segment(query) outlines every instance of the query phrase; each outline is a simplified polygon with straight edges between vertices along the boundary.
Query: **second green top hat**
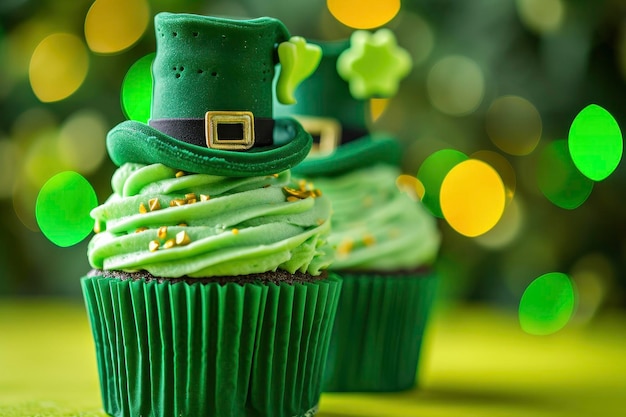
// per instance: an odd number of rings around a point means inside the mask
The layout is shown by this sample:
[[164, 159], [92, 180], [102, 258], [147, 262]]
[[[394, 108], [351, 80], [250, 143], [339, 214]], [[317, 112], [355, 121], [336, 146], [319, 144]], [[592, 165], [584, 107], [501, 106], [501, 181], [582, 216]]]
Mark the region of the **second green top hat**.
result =
[[[380, 132], [370, 133], [368, 129], [369, 100], [356, 97], [349, 83], [340, 72], [339, 62], [348, 49], [354, 47], [349, 40], [331, 42], [315, 42], [322, 48], [322, 60], [316, 72], [299, 86], [295, 93], [297, 104], [286, 106], [275, 103], [275, 115], [291, 115], [298, 119], [313, 136], [322, 152], [312, 154], [292, 170], [297, 174], [304, 176], [332, 176], [377, 163], [383, 163], [395, 165], [399, 164], [401, 156], [400, 145], [392, 135]], [[327, 137], [333, 137], [328, 140], [335, 143], [329, 145], [324, 141]]]
[[155, 18], [157, 50], [152, 68], [153, 82], [151, 117], [148, 124], [129, 120], [113, 128], [107, 136], [107, 147], [112, 160], [119, 165], [126, 162], [147, 163], [162, 163], [185, 171], [227, 176], [249, 176], [276, 173], [292, 167], [303, 159], [311, 147], [312, 139], [299, 123], [290, 118], [272, 119], [272, 83], [278, 58], [277, 45], [290, 42], [290, 36], [284, 25], [276, 19], [268, 18], [237, 20], [186, 14], [159, 13]]

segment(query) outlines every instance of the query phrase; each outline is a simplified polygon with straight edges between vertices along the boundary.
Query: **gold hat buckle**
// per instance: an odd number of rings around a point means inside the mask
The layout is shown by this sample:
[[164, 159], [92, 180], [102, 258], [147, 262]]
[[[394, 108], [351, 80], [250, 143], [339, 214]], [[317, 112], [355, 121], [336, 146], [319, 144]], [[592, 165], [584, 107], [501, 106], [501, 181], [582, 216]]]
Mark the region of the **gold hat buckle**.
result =
[[319, 136], [320, 139], [319, 144], [314, 143], [312, 148], [311, 153], [324, 154], [330, 154], [337, 148], [341, 135], [342, 128], [338, 120], [330, 117], [304, 116], [298, 115], [294, 117], [308, 133], [314, 136]]
[[[207, 147], [214, 149], [225, 150], [237, 150], [235, 151], [247, 150], [253, 147], [255, 142], [254, 129], [254, 116], [252, 112], [246, 111], [208, 111], [205, 115], [205, 132]], [[241, 138], [229, 138], [220, 139], [218, 130], [219, 126], [224, 124], [233, 125], [241, 124], [243, 134]]]

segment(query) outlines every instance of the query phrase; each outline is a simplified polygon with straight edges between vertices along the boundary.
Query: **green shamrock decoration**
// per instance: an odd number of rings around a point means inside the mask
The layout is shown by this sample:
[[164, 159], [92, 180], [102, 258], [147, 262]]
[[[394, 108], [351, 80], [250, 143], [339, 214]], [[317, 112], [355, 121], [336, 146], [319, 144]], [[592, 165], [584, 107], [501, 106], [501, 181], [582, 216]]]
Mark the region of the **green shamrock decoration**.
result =
[[351, 47], [340, 55], [337, 62], [337, 70], [340, 76], [349, 83], [350, 92], [356, 99], [365, 99], [373, 97], [390, 97], [396, 94], [401, 79], [408, 75], [412, 67], [412, 59], [407, 51], [397, 45], [396, 39], [392, 31], [388, 29], [381, 29], [373, 34], [367, 31], [359, 30], [354, 32], [351, 37]]
[[281, 71], [277, 82], [276, 89], [277, 98], [281, 104], [293, 104], [297, 101], [294, 96], [294, 92], [298, 85], [315, 71], [320, 62], [322, 54], [321, 48], [317, 45], [307, 43], [304, 38], [297, 36], [292, 36], [289, 41], [283, 42], [278, 46], [278, 54], [281, 65]]

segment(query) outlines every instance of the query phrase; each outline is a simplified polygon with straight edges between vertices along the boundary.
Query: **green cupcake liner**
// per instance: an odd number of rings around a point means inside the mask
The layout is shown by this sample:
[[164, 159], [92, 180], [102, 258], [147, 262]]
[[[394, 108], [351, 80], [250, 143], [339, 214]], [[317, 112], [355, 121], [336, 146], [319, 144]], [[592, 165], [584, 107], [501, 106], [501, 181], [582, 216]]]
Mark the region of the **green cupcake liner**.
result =
[[335, 392], [389, 392], [410, 389], [416, 385], [417, 371], [424, 330], [433, 301], [436, 284], [436, 275], [432, 272], [414, 275], [381, 275], [344, 273], [338, 272], [343, 279], [343, 285], [335, 321], [324, 380], [324, 391]]
[[195, 416], [279, 417], [312, 416], [317, 408], [330, 338], [342, 281], [330, 273], [328, 279], [309, 283], [283, 284], [260, 284], [176, 283], [96, 277], [83, 277], [81, 283], [94, 338], [104, 410], [112, 416], [152, 417]]

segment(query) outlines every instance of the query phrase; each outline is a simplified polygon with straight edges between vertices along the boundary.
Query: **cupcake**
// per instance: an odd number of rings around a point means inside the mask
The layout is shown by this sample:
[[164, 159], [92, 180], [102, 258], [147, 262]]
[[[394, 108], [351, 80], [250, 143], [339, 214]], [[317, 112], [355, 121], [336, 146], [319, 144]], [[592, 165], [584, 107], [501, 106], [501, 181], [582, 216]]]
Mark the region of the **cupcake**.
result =
[[340, 279], [325, 271], [333, 255], [325, 241], [329, 230], [330, 201], [307, 183], [293, 183], [289, 169], [302, 160], [311, 148], [312, 138], [293, 118], [272, 119], [272, 79], [277, 58], [300, 63], [295, 73], [284, 67], [282, 77], [301, 79], [316, 66], [320, 54], [301, 38], [290, 38], [283, 24], [274, 19], [233, 20], [193, 15], [161, 13], [155, 19], [157, 50], [153, 66], [153, 94], [149, 124], [128, 120], [114, 127], [107, 136], [108, 154], [118, 167], [112, 178], [112, 195], [92, 212], [97, 232], [90, 242], [87, 255], [93, 269], [81, 281], [95, 343], [104, 410], [112, 416], [311, 416], [317, 409], [329, 342], [341, 285]]
[[[302, 84], [296, 92], [298, 104], [276, 108], [278, 113], [295, 115], [313, 135], [321, 149], [294, 168], [294, 174], [314, 183], [331, 201], [333, 208], [332, 230], [328, 240], [338, 253], [330, 269], [342, 277], [343, 285], [330, 347], [324, 386], [326, 391], [361, 391], [378, 392], [406, 390], [415, 386], [422, 339], [433, 300], [436, 280], [433, 267], [441, 240], [434, 218], [430, 216], [414, 193], [403, 192], [402, 178], [399, 166], [401, 151], [397, 139], [386, 133], [370, 133], [367, 127], [368, 101], [358, 98], [360, 91], [352, 86], [353, 77], [341, 69], [342, 61], [356, 50], [355, 40], [365, 40], [379, 36], [355, 32], [351, 41], [321, 43], [323, 58], [319, 68], [313, 76]], [[379, 69], [381, 77], [387, 77], [385, 62], [378, 61], [370, 76]]]

